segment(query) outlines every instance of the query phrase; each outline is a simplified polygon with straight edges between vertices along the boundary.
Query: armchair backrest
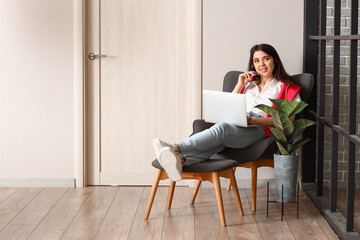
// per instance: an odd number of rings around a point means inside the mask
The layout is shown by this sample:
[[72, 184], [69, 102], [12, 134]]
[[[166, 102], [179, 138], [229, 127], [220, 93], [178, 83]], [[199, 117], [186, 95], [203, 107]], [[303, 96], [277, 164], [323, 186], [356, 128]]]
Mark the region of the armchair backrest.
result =
[[223, 92], [232, 92], [232, 91], [235, 87], [238, 81], [238, 78], [241, 73], [244, 73], [240, 71], [230, 71], [225, 75], [223, 83]]
[[[295, 83], [301, 87], [301, 92], [300, 94], [303, 101], [307, 102], [310, 96], [313, 87], [314, 81], [312, 74], [306, 73], [301, 73], [303, 74], [298, 74], [291, 76]], [[225, 75], [223, 83], [223, 91], [226, 92], [232, 92], [238, 81], [238, 78], [239, 74], [244, 73], [240, 71], [230, 71]]]
[[313, 75], [308, 73], [301, 73], [303, 74], [298, 74], [291, 76], [293, 80], [297, 85], [301, 87], [301, 91], [300, 96], [302, 100], [303, 101], [307, 102], [308, 101], [313, 87], [314, 81]]

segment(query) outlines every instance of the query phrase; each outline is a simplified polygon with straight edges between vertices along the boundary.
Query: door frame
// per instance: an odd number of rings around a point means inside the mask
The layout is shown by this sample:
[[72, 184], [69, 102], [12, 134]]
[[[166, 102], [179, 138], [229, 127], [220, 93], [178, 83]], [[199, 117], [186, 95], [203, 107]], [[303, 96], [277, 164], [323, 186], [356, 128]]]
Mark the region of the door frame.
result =
[[[85, 84], [86, 80], [86, 25], [85, 21], [86, 13], [86, 0], [74, 0], [73, 10], [73, 15], [74, 51], [74, 169], [75, 187], [87, 187], [87, 163], [85, 146], [86, 146], [86, 126], [85, 111], [86, 103], [85, 94], [86, 88]], [[191, 55], [192, 63], [193, 61], [195, 67], [191, 69], [191, 74], [193, 81], [193, 88], [201, 92], [202, 86], [202, 31], [203, 29], [202, 24], [203, 0], [192, 1], [191, 11], [192, 33], [192, 38], [191, 40], [193, 44]], [[196, 96], [196, 91], [194, 91], [194, 95], [195, 103], [192, 110], [195, 116], [201, 117], [202, 107], [202, 96]], [[200, 81], [196, 81], [196, 79], [200, 79]]]
[[74, 169], [75, 187], [83, 187], [87, 186], [85, 170], [86, 170], [85, 145], [85, 106], [85, 17], [84, 13], [86, 0], [74, 0], [73, 5], [73, 17], [74, 49]]

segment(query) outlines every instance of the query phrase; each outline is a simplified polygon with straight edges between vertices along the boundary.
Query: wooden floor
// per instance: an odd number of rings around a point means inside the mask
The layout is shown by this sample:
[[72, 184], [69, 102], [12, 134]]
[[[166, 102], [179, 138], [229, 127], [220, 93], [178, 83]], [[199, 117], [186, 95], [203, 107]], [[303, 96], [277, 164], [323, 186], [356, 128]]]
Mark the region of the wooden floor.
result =
[[306, 196], [301, 191], [300, 204], [300, 215], [298, 220], [296, 216], [296, 204], [285, 204], [285, 220], [280, 222], [280, 205], [276, 203], [270, 204], [269, 218], [266, 218], [266, 189], [258, 189], [257, 213], [253, 214], [250, 207], [251, 190], [240, 189], [240, 193], [245, 216], [240, 216], [232, 193], [223, 189], [223, 197], [227, 227], [221, 227], [214, 189], [208, 188], [201, 188], [193, 206], [189, 204], [193, 189], [185, 187], [176, 187], [171, 210], [166, 210], [166, 206], [168, 187], [159, 187], [148, 221], [143, 220], [150, 191], [150, 187], [89, 187], [82, 188], [0, 188], [0, 239], [8, 240], [13, 239], [87, 239], [172, 239], [248, 239], [304, 239], [308, 240], [321, 239], [338, 239], [325, 220]]
[[[357, 232], [360, 232], [360, 189], [355, 189], [354, 204], [354, 227]], [[347, 190], [344, 188], [338, 188], [337, 191], [337, 208], [346, 218], [347, 194]], [[330, 189], [324, 187], [324, 196], [326, 196], [329, 200], [330, 198]]]

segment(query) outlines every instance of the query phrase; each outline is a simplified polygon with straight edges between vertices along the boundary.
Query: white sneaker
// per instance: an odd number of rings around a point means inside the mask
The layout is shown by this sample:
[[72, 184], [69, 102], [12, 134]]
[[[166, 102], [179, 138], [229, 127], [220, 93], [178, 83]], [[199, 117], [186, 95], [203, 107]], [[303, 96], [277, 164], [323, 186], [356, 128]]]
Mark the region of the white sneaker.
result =
[[155, 152], [157, 160], [158, 158], [159, 160], [159, 155], [161, 150], [165, 147], [169, 147], [175, 151], [175, 147], [177, 147], [173, 144], [170, 144], [166, 142], [159, 139], [160, 138], [156, 138], [152, 140], [153, 145]]
[[170, 180], [175, 181], [180, 181], [182, 178], [182, 160], [180, 156], [170, 147], [165, 147], [160, 150], [158, 161], [167, 174]]

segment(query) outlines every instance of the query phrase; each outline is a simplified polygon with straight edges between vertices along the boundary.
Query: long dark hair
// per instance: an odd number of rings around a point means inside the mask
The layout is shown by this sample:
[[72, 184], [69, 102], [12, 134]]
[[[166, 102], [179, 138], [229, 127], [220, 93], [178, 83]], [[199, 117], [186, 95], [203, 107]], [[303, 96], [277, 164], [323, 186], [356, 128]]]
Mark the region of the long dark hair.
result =
[[269, 55], [273, 58], [274, 62], [274, 68], [273, 73], [272, 73], [275, 79], [280, 80], [284, 82], [288, 85], [291, 84], [295, 84], [288, 73], [285, 70], [282, 63], [280, 58], [275, 48], [268, 44], [259, 44], [253, 46], [250, 51], [250, 56], [248, 66], [248, 71], [255, 71], [255, 68], [253, 62], [253, 56], [256, 51], [262, 51]]

